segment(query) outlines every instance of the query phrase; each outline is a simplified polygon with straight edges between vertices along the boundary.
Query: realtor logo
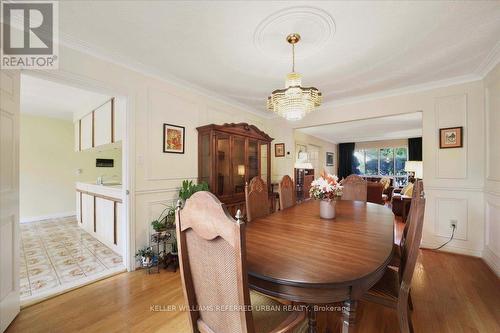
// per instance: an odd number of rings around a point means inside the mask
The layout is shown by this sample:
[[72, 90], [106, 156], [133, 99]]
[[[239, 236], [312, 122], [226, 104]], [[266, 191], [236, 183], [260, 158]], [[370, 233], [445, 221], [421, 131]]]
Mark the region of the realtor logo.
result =
[[16, 1], [7, 3], [2, 2], [1, 8], [2, 12], [1, 59], [1, 65], [2, 69], [58, 69], [58, 1]]

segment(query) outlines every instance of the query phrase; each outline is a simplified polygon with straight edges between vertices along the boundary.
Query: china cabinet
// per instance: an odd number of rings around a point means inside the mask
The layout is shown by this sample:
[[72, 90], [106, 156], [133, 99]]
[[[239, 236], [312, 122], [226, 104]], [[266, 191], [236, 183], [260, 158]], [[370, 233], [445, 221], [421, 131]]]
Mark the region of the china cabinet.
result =
[[271, 155], [270, 151], [272, 138], [255, 126], [244, 123], [220, 125], [208, 125], [197, 128], [198, 132], [198, 182], [207, 182], [211, 191], [224, 203], [233, 216], [237, 209], [245, 210], [245, 183], [250, 181], [254, 176], [261, 176], [270, 191], [271, 177]]

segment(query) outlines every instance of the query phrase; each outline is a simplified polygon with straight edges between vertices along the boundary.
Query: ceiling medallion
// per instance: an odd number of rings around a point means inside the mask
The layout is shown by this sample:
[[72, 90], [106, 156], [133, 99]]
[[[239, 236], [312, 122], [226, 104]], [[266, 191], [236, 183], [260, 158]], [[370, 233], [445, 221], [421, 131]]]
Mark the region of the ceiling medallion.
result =
[[301, 75], [295, 72], [295, 45], [302, 39], [298, 33], [291, 33], [286, 39], [288, 43], [292, 45], [292, 72], [286, 76], [285, 89], [278, 89], [272, 92], [267, 101], [267, 109], [288, 120], [300, 120], [308, 113], [314, 110], [321, 105], [322, 95], [320, 91], [314, 87], [301, 87]]

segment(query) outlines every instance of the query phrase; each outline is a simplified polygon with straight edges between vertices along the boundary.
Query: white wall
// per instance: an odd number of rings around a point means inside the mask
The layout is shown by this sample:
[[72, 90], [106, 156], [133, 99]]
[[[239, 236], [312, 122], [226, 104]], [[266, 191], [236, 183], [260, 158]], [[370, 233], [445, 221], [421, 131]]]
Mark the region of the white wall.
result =
[[408, 147], [408, 139], [394, 139], [392, 140], [384, 140], [374, 141], [356, 142], [355, 145], [355, 149], [381, 148], [389, 148], [404, 147]]
[[485, 77], [485, 91], [486, 129], [486, 161], [485, 184], [485, 245], [483, 253], [483, 258], [500, 277], [500, 136], [497, 134], [500, 129], [500, 63]]
[[[293, 125], [297, 127], [315, 126], [320, 124], [371, 118], [420, 111], [423, 116], [423, 150], [425, 191], [427, 200], [423, 239], [423, 247], [434, 247], [445, 242], [451, 234], [450, 219], [458, 219], [458, 225], [455, 239], [443, 250], [477, 256], [481, 256], [484, 245], [484, 200], [483, 196], [485, 154], [483, 148], [485, 143], [484, 130], [484, 88], [482, 80], [452, 86], [413, 93], [361, 101], [355, 103], [340, 105], [325, 105], [319, 112], [315, 112]], [[439, 149], [439, 127], [464, 126], [464, 148], [450, 149]]]
[[[74, 152], [74, 129], [71, 121], [25, 114], [21, 114], [20, 121], [20, 218], [22, 222], [26, 222], [60, 216], [67, 216], [75, 214], [75, 181], [95, 181], [98, 176], [103, 175], [110, 179], [116, 175], [116, 180], [121, 180], [121, 148], [106, 151]], [[115, 160], [114, 168], [95, 168], [95, 158], [111, 158]], [[82, 174], [77, 174], [76, 169], [81, 169]]]
[[[481, 256], [484, 243], [484, 206], [483, 189], [485, 176], [484, 169], [485, 151], [476, 147], [484, 147], [484, 89], [482, 81], [474, 82], [398, 96], [374, 99], [341, 106], [325, 106], [318, 112], [313, 112], [302, 121], [289, 123], [281, 119], [267, 119], [245, 112], [243, 108], [194, 90], [183, 88], [159, 79], [116, 65], [109, 61], [94, 57], [62, 46], [60, 52], [60, 70], [46, 75], [72, 77], [76, 81], [86, 82], [90, 80], [103, 87], [118, 91], [128, 97], [132, 140], [131, 145], [133, 178], [131, 201], [133, 205], [136, 237], [134, 248], [147, 244], [149, 221], [159, 213], [165, 203], [169, 203], [176, 197], [177, 189], [182, 179], [195, 179], [197, 175], [197, 136], [196, 127], [204, 124], [246, 121], [255, 125], [275, 138], [274, 142], [284, 142], [287, 147], [294, 147], [294, 128], [420, 111], [423, 116], [424, 178], [426, 183], [427, 205], [423, 241], [424, 246], [435, 246], [445, 241], [452, 229], [448, 228], [450, 218], [459, 219], [457, 237], [446, 249], [450, 251]], [[162, 153], [161, 145], [162, 127], [163, 122], [186, 126], [186, 151], [184, 155]], [[460, 149], [440, 150], [438, 144], [438, 127], [464, 126], [465, 136], [465, 147]], [[272, 159], [272, 177], [277, 180], [283, 175], [293, 172], [293, 158]]]

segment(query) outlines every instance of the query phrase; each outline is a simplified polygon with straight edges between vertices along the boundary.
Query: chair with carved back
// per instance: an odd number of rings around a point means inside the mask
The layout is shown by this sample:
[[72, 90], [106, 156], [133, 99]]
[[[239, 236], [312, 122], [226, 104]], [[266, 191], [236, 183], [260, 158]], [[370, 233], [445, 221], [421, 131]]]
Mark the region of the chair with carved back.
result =
[[[307, 326], [304, 311], [284, 311], [282, 304], [261, 294], [249, 291], [247, 277], [245, 237], [245, 226], [239, 209], [235, 220], [231, 217], [220, 201], [211, 193], [202, 191], [194, 194], [186, 202], [183, 208], [178, 203], [177, 214], [177, 234], [181, 276], [184, 294], [189, 310], [189, 319], [192, 332], [212, 333], [294, 332]], [[267, 306], [275, 311], [258, 311]], [[257, 311], [252, 313], [252, 307]]]
[[245, 185], [246, 214], [247, 221], [249, 222], [258, 218], [266, 216], [270, 214], [269, 203], [269, 197], [267, 187], [261, 177], [257, 176], [252, 178], [250, 182]]
[[342, 180], [341, 184], [343, 188], [342, 200], [367, 201], [367, 181], [361, 177], [355, 174], [351, 174]]
[[409, 302], [411, 282], [418, 257], [422, 233], [425, 208], [425, 199], [422, 192], [412, 203], [412, 208], [409, 217], [411, 221], [404, 244], [402, 246], [401, 264], [398, 270], [387, 269], [384, 275], [363, 297], [363, 299], [396, 309], [397, 313], [400, 330], [402, 333], [413, 332]]
[[294, 184], [290, 176], [286, 175], [285, 175], [279, 183], [279, 187], [278, 190], [279, 194], [280, 206], [281, 209], [285, 209], [292, 206], [296, 204], [295, 189]]

